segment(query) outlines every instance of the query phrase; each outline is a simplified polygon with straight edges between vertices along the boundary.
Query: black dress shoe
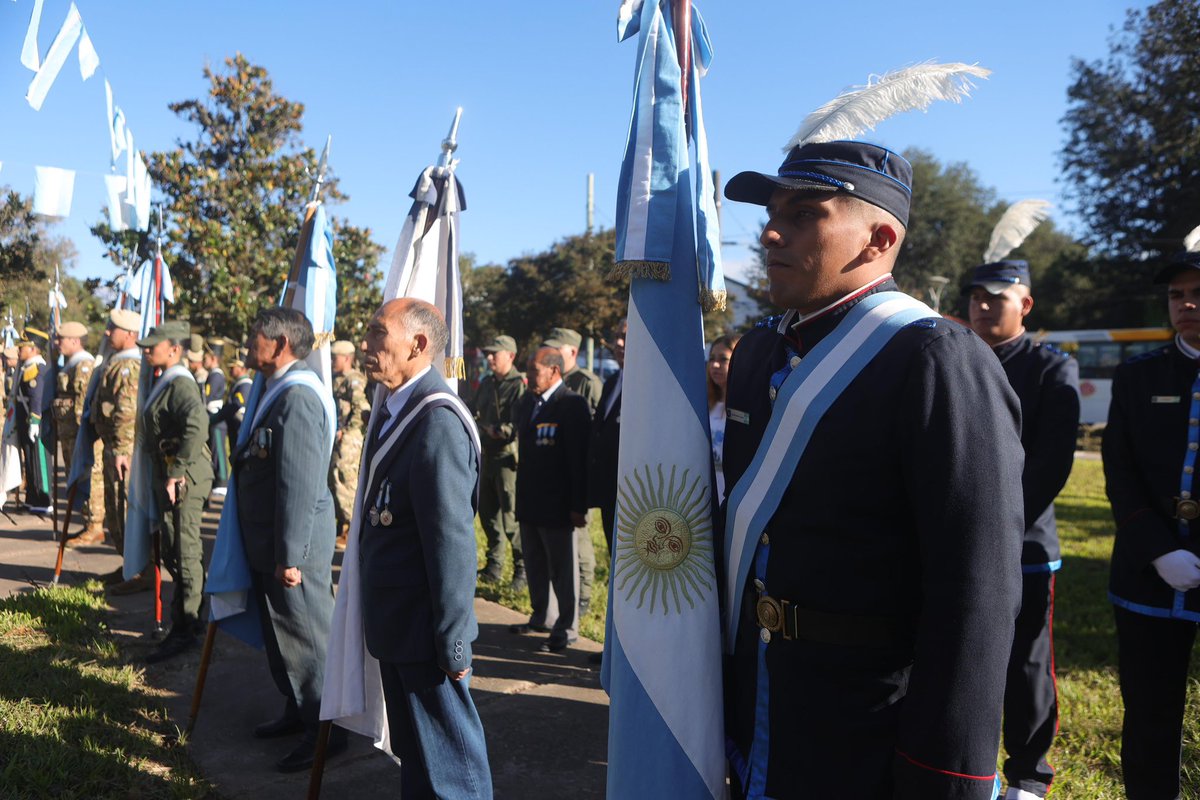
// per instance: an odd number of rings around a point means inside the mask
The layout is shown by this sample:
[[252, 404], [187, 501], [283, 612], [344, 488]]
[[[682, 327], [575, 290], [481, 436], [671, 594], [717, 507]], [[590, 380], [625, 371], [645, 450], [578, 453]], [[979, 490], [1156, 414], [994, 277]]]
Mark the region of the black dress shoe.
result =
[[575, 643], [578, 639], [557, 639], [551, 638], [542, 643], [538, 649], [541, 652], [559, 652], [565, 649], [570, 645]]
[[509, 629], [510, 633], [523, 635], [535, 632], [541, 633], [545, 633], [549, 632], [550, 628], [544, 625], [537, 625], [528, 623], [510, 625]]
[[305, 728], [303, 721], [297, 717], [290, 717], [285, 715], [284, 717], [257, 725], [253, 731], [254, 738], [266, 739], [283, 737], [303, 732]]
[[143, 658], [144, 663], [152, 664], [164, 661], [182, 654], [196, 647], [198, 643], [197, 637], [189, 633], [176, 635], [173, 630], [154, 650]]
[[[293, 750], [276, 762], [276, 767], [279, 772], [290, 773], [311, 769], [314, 763], [316, 744], [315, 735], [305, 737]], [[335, 726], [331, 729], [324, 756], [327, 760], [345, 751], [348, 745], [347, 733], [344, 729]]]

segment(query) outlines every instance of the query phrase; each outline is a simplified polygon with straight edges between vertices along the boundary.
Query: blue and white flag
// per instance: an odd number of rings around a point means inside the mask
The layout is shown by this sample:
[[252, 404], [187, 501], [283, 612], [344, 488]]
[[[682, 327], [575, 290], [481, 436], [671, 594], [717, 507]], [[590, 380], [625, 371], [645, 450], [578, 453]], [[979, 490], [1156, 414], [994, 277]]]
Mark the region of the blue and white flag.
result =
[[610, 611], [602, 681], [610, 696], [608, 798], [722, 798], [726, 794], [718, 592], [715, 570], [711, 496], [713, 481], [705, 383], [702, 302], [713, 300], [722, 283], [717, 247], [718, 236], [699, 100], [699, 77], [710, 56], [702, 19], [692, 13], [692, 35], [685, 39], [693, 57], [685, 107], [673, 17], [677, 0], [647, 0], [622, 6], [621, 38], [640, 32], [634, 108], [618, 194], [618, 265], [631, 275], [613, 559], [610, 582]]
[[[263, 374], [256, 375], [249, 394], [235, 452], [239, 450], [278, 396], [289, 389], [316, 391], [328, 418], [330, 435], [327, 452], [331, 454], [336, 433], [336, 410], [332, 394], [329, 345], [332, 340], [336, 314], [336, 276], [333, 252], [333, 231], [322, 204], [315, 199], [306, 206], [295, 259], [280, 296], [280, 306], [301, 311], [313, 326], [316, 341], [306, 361], [312, 372], [290, 371], [268, 389]], [[255, 647], [263, 647], [258, 607], [251, 586], [251, 568], [245, 554], [238, 512], [240, 500], [235, 479], [231, 479], [222, 510], [205, 588], [211, 599], [210, 616], [222, 630]]]
[[330, 347], [334, 337], [334, 325], [336, 314], [337, 281], [333, 249], [334, 239], [333, 229], [322, 204], [318, 201], [307, 205], [295, 262], [283, 292], [281, 305], [302, 311], [313, 327], [316, 342], [305, 362], [320, 377], [326, 386], [330, 386], [332, 381]]

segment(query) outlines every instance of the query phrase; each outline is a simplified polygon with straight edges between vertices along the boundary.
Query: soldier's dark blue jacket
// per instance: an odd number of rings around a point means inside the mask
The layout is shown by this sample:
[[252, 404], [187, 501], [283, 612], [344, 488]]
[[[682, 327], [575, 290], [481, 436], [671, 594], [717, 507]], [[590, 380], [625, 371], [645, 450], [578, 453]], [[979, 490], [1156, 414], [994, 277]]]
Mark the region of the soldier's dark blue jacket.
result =
[[1117, 527], [1110, 574], [1110, 600], [1115, 604], [1141, 614], [1200, 622], [1200, 590], [1177, 592], [1161, 579], [1151, 562], [1171, 551], [1184, 548], [1200, 555], [1200, 520], [1182, 521], [1174, 518], [1177, 499], [1186, 491], [1195, 499], [1193, 467], [1200, 444], [1200, 382], [1197, 363], [1174, 343], [1128, 360], [1116, 369], [1112, 386], [1112, 400], [1102, 446], [1107, 489]]
[[[734, 653], [726, 665], [727, 731], [735, 787], [748, 760], [766, 764], [765, 797], [789, 798], [990, 800], [993, 795], [1006, 669], [1021, 588], [1020, 555], [1023, 526], [1019, 403], [994, 355], [971, 331], [938, 318], [916, 322], [901, 330], [849, 385], [817, 425], [768, 529], [767, 593], [826, 621], [822, 632], [772, 637], [765, 650], [766, 683], [759, 680], [759, 628], [754, 614], [757, 592], [749, 580], [740, 598], [741, 620]], [[729, 487], [734, 487], [751, 462], [771, 415], [771, 381], [837, 326], [853, 300], [797, 328], [760, 327], [745, 335], [734, 353], [729, 374], [724, 462]], [[834, 643], [841, 632], [891, 630], [876, 643]], [[768, 746], [751, 753], [756, 724], [765, 732]], [[876, 290], [896, 290], [890, 279]]]
[[1025, 451], [1025, 464], [1022, 478], [1026, 526], [1022, 555], [1022, 567], [1025, 572], [1055, 571], [1062, 565], [1053, 505], [1053, 501], [1065, 485], [1072, 469], [1080, 409], [1077, 362], [1061, 351], [1023, 335], [1017, 339], [993, 349], [1020, 401], [1022, 416], [1021, 442]]

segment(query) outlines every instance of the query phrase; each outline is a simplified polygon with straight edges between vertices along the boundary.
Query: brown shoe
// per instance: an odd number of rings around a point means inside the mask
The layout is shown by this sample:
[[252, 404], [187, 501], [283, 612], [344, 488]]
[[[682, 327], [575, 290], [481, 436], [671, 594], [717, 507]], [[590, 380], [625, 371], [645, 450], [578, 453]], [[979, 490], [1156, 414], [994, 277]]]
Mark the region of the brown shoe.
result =
[[67, 539], [66, 547], [75, 547], [93, 545], [101, 543], [104, 537], [104, 532], [102, 527], [91, 527], [74, 537]]
[[137, 575], [133, 578], [111, 586], [107, 591], [113, 595], [128, 595], [150, 590], [153, 587], [151, 581], [147, 579], [144, 574]]

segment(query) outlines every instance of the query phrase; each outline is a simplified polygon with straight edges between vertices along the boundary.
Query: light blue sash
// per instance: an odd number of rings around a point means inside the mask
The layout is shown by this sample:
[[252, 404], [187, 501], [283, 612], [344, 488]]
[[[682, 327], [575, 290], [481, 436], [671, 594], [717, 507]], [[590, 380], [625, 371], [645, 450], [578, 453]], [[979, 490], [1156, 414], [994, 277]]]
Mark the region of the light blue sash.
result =
[[940, 316], [923, 303], [899, 291], [877, 292], [858, 303], [839, 326], [818, 344], [787, 377], [778, 392], [766, 430], [752, 462], [729, 494], [724, 552], [726, 600], [723, 625], [726, 650], [732, 653], [740, 614], [742, 593], [760, 538], [790, 484], [815, 427], [840, 395], [901, 328], [919, 319]]

